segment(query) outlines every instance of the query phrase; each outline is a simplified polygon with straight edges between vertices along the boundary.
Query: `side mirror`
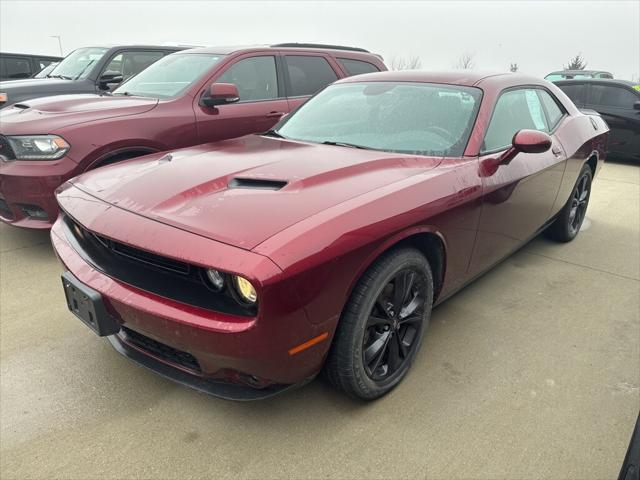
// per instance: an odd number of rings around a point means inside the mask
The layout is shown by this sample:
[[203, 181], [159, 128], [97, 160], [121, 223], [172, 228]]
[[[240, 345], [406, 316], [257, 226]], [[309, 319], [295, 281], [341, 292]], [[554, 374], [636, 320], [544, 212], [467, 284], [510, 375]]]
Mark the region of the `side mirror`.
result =
[[105, 90], [109, 90], [111, 86], [119, 84], [123, 81], [123, 76], [120, 72], [108, 71], [103, 73], [99, 79], [99, 85], [100, 89]]
[[518, 153], [529, 153], [533, 154], [546, 152], [551, 148], [552, 142], [551, 138], [547, 133], [535, 130], [530, 130], [524, 129], [516, 132], [512, 140], [512, 146], [500, 157], [500, 164], [509, 164]]
[[227, 83], [212, 83], [206, 92], [205, 91], [200, 100], [200, 105], [208, 107], [212, 107], [238, 102], [240, 99], [239, 93], [236, 85]]
[[633, 108], [635, 110], [640, 110], [640, 101], [636, 101], [635, 103], [634, 101]]

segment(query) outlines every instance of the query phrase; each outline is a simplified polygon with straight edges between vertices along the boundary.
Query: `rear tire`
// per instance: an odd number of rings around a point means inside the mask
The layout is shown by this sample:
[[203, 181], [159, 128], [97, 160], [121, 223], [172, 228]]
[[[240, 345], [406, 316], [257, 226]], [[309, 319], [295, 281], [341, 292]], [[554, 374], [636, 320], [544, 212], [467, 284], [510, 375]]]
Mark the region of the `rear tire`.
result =
[[570, 197], [558, 216], [545, 232], [548, 237], [559, 242], [568, 242], [573, 240], [579, 232], [585, 217], [590, 197], [592, 178], [592, 170], [586, 163], [582, 168]]
[[397, 386], [407, 373], [419, 349], [424, 331], [429, 324], [434, 290], [432, 273], [429, 263], [423, 254], [414, 248], [401, 248], [383, 254], [361, 277], [345, 307], [334, 337], [333, 343], [324, 367], [324, 373], [334, 387], [360, 399], [371, 400], [381, 397]]

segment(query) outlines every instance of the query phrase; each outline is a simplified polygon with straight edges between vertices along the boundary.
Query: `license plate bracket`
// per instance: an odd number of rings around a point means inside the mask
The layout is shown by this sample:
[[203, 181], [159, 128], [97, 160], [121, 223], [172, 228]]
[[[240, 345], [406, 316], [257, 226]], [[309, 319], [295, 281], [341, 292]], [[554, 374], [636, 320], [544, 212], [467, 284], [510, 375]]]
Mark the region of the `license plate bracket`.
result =
[[115, 334], [119, 332], [121, 327], [117, 321], [107, 310], [100, 293], [79, 281], [74, 275], [67, 271], [61, 277], [67, 303], [69, 310], [99, 336], [107, 336]]

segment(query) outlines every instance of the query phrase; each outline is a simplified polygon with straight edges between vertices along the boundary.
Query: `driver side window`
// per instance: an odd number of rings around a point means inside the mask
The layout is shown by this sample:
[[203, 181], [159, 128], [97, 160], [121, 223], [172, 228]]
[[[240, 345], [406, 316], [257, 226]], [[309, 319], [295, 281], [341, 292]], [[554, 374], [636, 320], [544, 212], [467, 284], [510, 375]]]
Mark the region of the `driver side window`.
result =
[[268, 100], [278, 98], [278, 88], [275, 58], [274, 56], [261, 56], [243, 59], [234, 64], [223, 73], [216, 81], [216, 83], [231, 83], [237, 86], [240, 97], [240, 102]]
[[483, 151], [488, 152], [501, 150], [509, 147], [516, 132], [522, 129], [528, 129], [548, 132], [549, 130], [544, 112], [538, 95], [535, 89], [520, 89], [509, 91], [501, 95], [496, 104], [489, 126], [485, 135]]

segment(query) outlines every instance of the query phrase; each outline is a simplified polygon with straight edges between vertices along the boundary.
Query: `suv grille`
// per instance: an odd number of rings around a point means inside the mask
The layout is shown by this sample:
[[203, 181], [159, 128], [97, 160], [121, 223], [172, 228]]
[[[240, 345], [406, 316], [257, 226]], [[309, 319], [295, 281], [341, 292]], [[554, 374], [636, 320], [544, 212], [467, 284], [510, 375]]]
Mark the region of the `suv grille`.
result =
[[13, 150], [6, 137], [0, 134], [0, 158], [7, 160], [15, 160], [15, 154]]
[[133, 345], [149, 353], [166, 361], [183, 367], [196, 372], [201, 373], [201, 368], [196, 358], [192, 355], [186, 352], [176, 349], [125, 327], [121, 327], [124, 333], [124, 340]]

